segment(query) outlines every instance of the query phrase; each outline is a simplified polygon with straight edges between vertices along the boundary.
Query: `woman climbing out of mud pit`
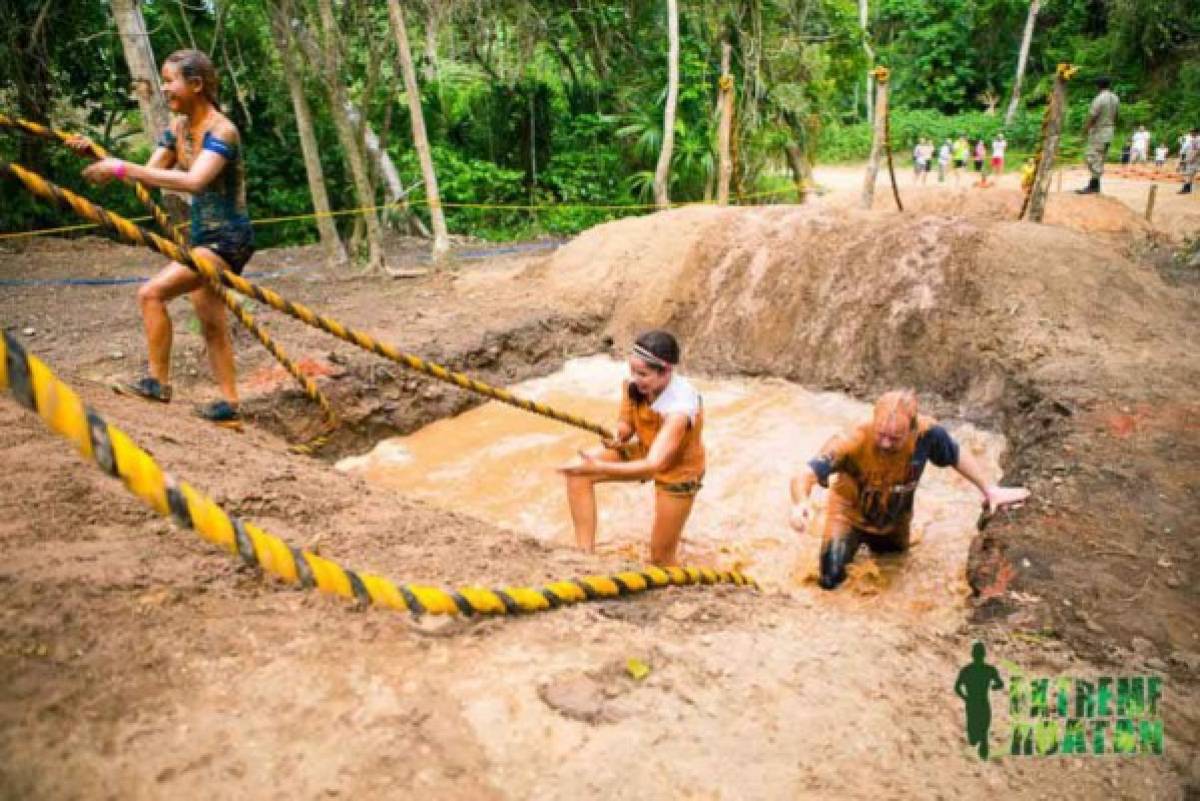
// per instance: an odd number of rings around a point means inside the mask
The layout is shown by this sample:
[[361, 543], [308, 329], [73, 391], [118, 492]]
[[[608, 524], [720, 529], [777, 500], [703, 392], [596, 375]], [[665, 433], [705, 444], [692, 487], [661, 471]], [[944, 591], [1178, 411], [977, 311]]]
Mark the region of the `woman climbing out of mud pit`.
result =
[[[254, 250], [254, 234], [246, 212], [244, 163], [237, 129], [219, 109], [217, 97], [218, 78], [210, 58], [197, 50], [181, 50], [170, 55], [162, 65], [163, 90], [169, 107], [177, 115], [145, 166], [107, 157], [82, 171], [85, 178], [100, 185], [111, 180], [137, 180], [148, 186], [192, 194], [189, 240], [193, 251], [213, 258], [224, 268], [240, 274]], [[223, 399], [196, 408], [201, 417], [224, 427], [241, 429], [233, 350], [222, 301], [200, 276], [181, 263], [171, 262], [137, 291], [148, 344], [149, 375], [113, 387], [120, 393], [164, 403], [171, 401], [170, 364], [173, 331], [166, 304], [188, 292], [202, 329], [210, 364]], [[84, 153], [92, 144], [84, 137], [75, 137], [69, 145]]]
[[631, 380], [624, 383], [615, 438], [580, 454], [578, 458], [559, 469], [566, 477], [568, 498], [578, 546], [585, 551], [594, 552], [597, 523], [594, 484], [612, 481], [642, 481], [655, 479], [655, 506], [650, 545], [650, 562], [659, 566], [675, 566], [678, 545], [705, 471], [705, 454], [702, 442], [703, 415], [702, 400], [695, 388], [675, 370], [680, 360], [680, 348], [672, 334], [654, 329], [638, 337], [629, 357]]
[[828, 489], [830, 476], [837, 473], [825, 508], [820, 557], [820, 587], [834, 590], [846, 577], [846, 568], [863, 541], [874, 551], [902, 552], [908, 550], [914, 495], [927, 461], [941, 467], [953, 467], [982, 492], [985, 513], [1026, 500], [1030, 491], [1020, 487], [1007, 488], [988, 483], [977, 461], [932, 419], [919, 414], [915, 394], [909, 390], [897, 390], [883, 394], [876, 402], [872, 419], [831, 438], [791, 482], [791, 526], [803, 534], [812, 516], [809, 499], [816, 483]]

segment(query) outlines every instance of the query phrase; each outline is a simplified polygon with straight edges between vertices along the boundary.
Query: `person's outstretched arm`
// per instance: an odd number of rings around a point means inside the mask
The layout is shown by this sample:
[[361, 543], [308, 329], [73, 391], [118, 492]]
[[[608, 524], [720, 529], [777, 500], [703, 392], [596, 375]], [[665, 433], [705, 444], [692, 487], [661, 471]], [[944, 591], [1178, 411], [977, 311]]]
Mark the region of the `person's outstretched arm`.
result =
[[[114, 179], [129, 178], [159, 188], [196, 194], [203, 190], [223, 169], [228, 159], [226, 155], [206, 146], [199, 153], [188, 171], [138, 165], [112, 158], [102, 160], [88, 167], [83, 173], [84, 177], [95, 183], [102, 184]], [[211, 133], [224, 151], [236, 147], [237, 133], [232, 124], [225, 122], [214, 127]]]
[[977, 487], [984, 496], [984, 506], [987, 511], [993, 512], [1005, 506], [1020, 503], [1027, 499], [1030, 494], [1029, 490], [1023, 487], [1002, 487], [988, 482], [977, 460], [964, 448], [959, 448], [957, 461], [953, 465], [955, 470]]
[[673, 413], [668, 415], [662, 427], [650, 446], [646, 456], [640, 459], [624, 462], [609, 462], [601, 461], [581, 452], [579, 461], [561, 468], [561, 472], [571, 475], [600, 476], [631, 480], [649, 479], [664, 469], [675, 456], [682, 442], [689, 424], [688, 415], [681, 413]]

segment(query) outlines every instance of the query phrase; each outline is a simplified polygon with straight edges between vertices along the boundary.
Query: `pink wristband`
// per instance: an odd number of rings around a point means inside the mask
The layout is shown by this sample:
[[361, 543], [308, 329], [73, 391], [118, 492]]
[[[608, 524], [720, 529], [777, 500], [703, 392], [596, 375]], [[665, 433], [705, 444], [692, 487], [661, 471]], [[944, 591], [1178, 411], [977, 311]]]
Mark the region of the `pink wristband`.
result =
[[114, 167], [113, 172], [114, 176], [119, 180], [123, 180], [126, 178], [127, 166], [126, 162], [122, 161], [118, 161], [116, 167]]

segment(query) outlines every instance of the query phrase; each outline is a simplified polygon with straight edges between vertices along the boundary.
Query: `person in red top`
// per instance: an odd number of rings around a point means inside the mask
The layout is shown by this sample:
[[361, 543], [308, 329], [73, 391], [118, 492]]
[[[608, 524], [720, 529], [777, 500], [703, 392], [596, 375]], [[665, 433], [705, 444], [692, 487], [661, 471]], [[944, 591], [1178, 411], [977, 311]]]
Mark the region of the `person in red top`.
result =
[[815, 485], [830, 487], [830, 477], [834, 477], [824, 516], [820, 562], [820, 585], [825, 589], [834, 589], [846, 578], [846, 568], [862, 541], [876, 551], [903, 551], [908, 549], [914, 496], [926, 463], [953, 468], [979, 488], [987, 512], [1024, 501], [1030, 493], [1024, 488], [1006, 488], [988, 483], [975, 459], [932, 419], [919, 415], [916, 397], [909, 389], [887, 392], [876, 403], [872, 419], [830, 439], [791, 482], [792, 510], [790, 522], [797, 531], [806, 531], [811, 515], [808, 499]]
[[601, 446], [579, 454], [579, 458], [559, 469], [566, 476], [568, 498], [578, 546], [587, 551], [594, 551], [596, 531], [595, 483], [611, 481], [644, 481], [655, 480], [655, 509], [650, 541], [650, 561], [657, 566], [675, 566], [678, 545], [705, 472], [705, 453], [702, 441], [703, 417], [702, 398], [691, 384], [676, 371], [681, 351], [673, 335], [654, 329], [639, 336], [629, 357], [631, 380], [624, 383], [615, 439], [604, 441]]

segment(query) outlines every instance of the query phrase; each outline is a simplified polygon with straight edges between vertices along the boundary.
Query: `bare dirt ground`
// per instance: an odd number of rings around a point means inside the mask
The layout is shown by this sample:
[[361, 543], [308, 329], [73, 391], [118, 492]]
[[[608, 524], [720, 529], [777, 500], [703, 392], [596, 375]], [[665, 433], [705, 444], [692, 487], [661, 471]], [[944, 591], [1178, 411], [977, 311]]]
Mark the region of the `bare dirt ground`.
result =
[[[306, 248], [258, 254], [249, 270], [290, 269], [265, 284], [408, 349], [503, 383], [552, 372], [569, 356], [624, 349], [633, 330], [663, 324], [680, 332], [693, 373], [773, 376], [865, 397], [894, 384], [915, 386], [932, 412], [1001, 431], [1009, 438], [1008, 479], [1032, 487], [1036, 500], [985, 529], [964, 568], [977, 594], [952, 625], [889, 607], [886, 588], [780, 597], [735, 589], [677, 589], [520, 619], [454, 622], [423, 621], [279, 588], [146, 510], [9, 399], [0, 403], [0, 798], [320, 798], [417, 794], [440, 798], [865, 798], [1060, 797], [1189, 798], [1200, 792], [1197, 589], [1200, 413], [1196, 281], [1164, 258], [1188, 232], [1200, 202], [1162, 193], [1153, 226], [1141, 221], [1136, 186], [1106, 198], [1052, 198], [1047, 226], [1011, 222], [1012, 186], [979, 191], [902, 187], [910, 212], [889, 210], [857, 211], [850, 170], [817, 172], [835, 191], [807, 206], [748, 209], [690, 208], [598, 227], [551, 255], [524, 254], [460, 263], [451, 273], [400, 280], [349, 278], [323, 270]], [[212, 430], [187, 411], [213, 391], [185, 302], [176, 306], [176, 403], [160, 408], [113, 396], [103, 384], [138, 373], [144, 353], [132, 287], [1, 286], [0, 322], [163, 463], [242, 515], [299, 545], [318, 541], [322, 554], [402, 580], [443, 584], [531, 583], [624, 567], [618, 556], [590, 557], [461, 515], [436, 510], [287, 451], [287, 442], [314, 431], [319, 417], [246, 335], [238, 334], [239, 370], [251, 424], [244, 435]], [[967, 750], [953, 681], [977, 637], [992, 655], [1041, 675], [1163, 674], [1166, 684], [1164, 757], [1013, 758], [981, 763]], [[375, 440], [465, 409], [475, 401], [273, 314], [261, 314], [295, 358], [303, 358], [349, 423], [325, 456], [360, 452]], [[147, 275], [157, 259], [89, 237], [4, 246], [0, 280]], [[997, 693], [994, 750], [1004, 751], [1005, 704]], [[414, 263], [418, 245], [394, 243], [394, 262]], [[640, 682], [624, 670], [631, 656], [652, 667]]]

